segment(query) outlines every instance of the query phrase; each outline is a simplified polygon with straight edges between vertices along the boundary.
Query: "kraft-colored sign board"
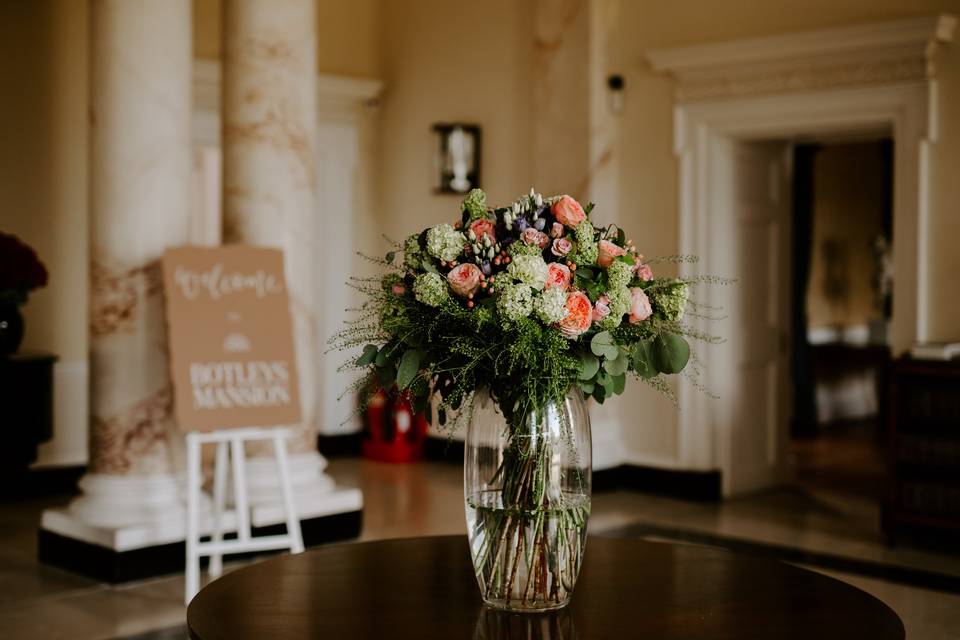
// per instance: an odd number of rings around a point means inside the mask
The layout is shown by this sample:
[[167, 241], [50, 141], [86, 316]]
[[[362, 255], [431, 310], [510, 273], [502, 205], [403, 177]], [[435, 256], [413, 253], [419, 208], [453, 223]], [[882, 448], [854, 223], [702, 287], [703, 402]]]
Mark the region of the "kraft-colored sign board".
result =
[[184, 247], [167, 250], [162, 258], [171, 374], [173, 380], [175, 413], [178, 424], [183, 431], [206, 431], [245, 426], [267, 426], [297, 424], [300, 419], [300, 413], [289, 298], [284, 276], [283, 254], [281, 250], [236, 245], [220, 247]]

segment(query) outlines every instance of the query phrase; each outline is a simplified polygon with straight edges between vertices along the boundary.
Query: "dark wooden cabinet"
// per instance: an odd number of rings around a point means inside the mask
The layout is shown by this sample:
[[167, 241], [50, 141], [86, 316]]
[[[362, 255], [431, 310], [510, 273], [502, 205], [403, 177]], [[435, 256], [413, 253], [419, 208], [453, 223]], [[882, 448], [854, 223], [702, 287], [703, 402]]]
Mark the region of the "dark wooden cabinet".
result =
[[31, 464], [36, 461], [38, 445], [53, 438], [53, 365], [57, 358], [50, 354], [26, 352], [0, 358], [0, 435], [4, 444], [0, 449], [0, 476], [9, 481], [25, 474]]
[[960, 361], [938, 362], [902, 358], [894, 362], [890, 372], [885, 415], [889, 439], [889, 482], [883, 507], [883, 528], [885, 533], [894, 539], [902, 534], [943, 534], [947, 536], [960, 532]]

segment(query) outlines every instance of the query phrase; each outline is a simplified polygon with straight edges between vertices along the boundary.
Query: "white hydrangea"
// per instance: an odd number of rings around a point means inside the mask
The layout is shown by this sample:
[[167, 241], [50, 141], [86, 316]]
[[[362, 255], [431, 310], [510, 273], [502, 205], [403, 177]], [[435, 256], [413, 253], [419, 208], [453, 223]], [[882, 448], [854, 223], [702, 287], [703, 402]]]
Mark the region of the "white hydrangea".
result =
[[615, 260], [607, 269], [609, 287], [615, 289], [622, 288], [628, 286], [633, 277], [633, 273], [630, 265], [619, 260]]
[[464, 235], [449, 224], [440, 224], [428, 230], [426, 239], [427, 249], [430, 255], [440, 260], [447, 261], [453, 261], [463, 252], [465, 244]]
[[428, 272], [417, 276], [414, 281], [413, 288], [415, 298], [420, 302], [429, 306], [436, 307], [443, 303], [448, 297], [448, 289], [446, 280], [438, 274]]
[[497, 306], [500, 313], [503, 317], [509, 320], [517, 320], [529, 316], [533, 309], [533, 293], [529, 286], [522, 284], [513, 284], [502, 287], [497, 300]]
[[561, 321], [568, 313], [566, 302], [567, 295], [565, 291], [558, 287], [552, 287], [546, 289], [537, 296], [534, 302], [534, 310], [538, 318], [544, 323], [549, 325]]
[[544, 288], [548, 275], [548, 267], [546, 263], [540, 255], [530, 255], [522, 254], [511, 257], [511, 262], [508, 268], [509, 275], [518, 281], [535, 289], [540, 290]]

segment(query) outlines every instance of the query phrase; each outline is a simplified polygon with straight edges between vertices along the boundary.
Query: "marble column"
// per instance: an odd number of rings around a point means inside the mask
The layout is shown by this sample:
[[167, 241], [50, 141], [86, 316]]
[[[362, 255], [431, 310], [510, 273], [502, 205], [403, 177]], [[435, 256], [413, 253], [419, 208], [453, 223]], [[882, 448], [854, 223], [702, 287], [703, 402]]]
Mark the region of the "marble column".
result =
[[165, 248], [186, 242], [190, 201], [191, 34], [191, 0], [95, 0], [91, 3], [90, 190], [90, 458], [88, 474], [79, 482], [84, 494], [70, 505], [70, 513], [87, 524], [112, 527], [169, 520], [182, 514], [175, 459], [181, 440], [173, 421], [159, 260]]
[[[315, 333], [315, 252], [323, 248], [315, 246], [317, 213], [315, 165], [316, 109], [316, 21], [314, 0], [225, 0], [223, 6], [224, 45], [222, 107], [224, 242], [276, 247], [284, 251], [287, 283], [290, 291], [302, 418], [291, 446], [291, 474], [301, 511], [309, 512], [310, 501], [334, 488], [332, 481], [322, 473], [327, 463], [317, 452], [317, 362], [320, 354]], [[278, 501], [272, 457], [264, 456], [248, 464], [252, 503]]]

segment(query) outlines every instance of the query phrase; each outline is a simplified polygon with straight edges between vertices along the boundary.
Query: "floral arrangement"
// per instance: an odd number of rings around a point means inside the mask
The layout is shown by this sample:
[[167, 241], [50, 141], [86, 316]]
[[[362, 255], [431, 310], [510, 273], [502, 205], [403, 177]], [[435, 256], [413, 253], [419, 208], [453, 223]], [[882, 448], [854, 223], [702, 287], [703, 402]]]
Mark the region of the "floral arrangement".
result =
[[18, 306], [25, 303], [30, 291], [46, 286], [48, 279], [47, 270], [33, 249], [13, 235], [0, 232], [0, 286], [0, 301]]
[[427, 412], [430, 400], [436, 396], [439, 422], [445, 425], [448, 414], [472, 402], [478, 387], [487, 389], [511, 425], [519, 424], [525, 415], [560, 400], [575, 386], [600, 403], [623, 392], [629, 374], [668, 394], [672, 392], [664, 376], [684, 371], [691, 354], [687, 336], [712, 341], [714, 337], [701, 334], [682, 322], [691, 302], [690, 286], [712, 278], [685, 279], [654, 277], [653, 268], [657, 262], [693, 260], [682, 256], [649, 261], [617, 225], [600, 226], [591, 221], [592, 204], [584, 207], [569, 195], [545, 197], [533, 190], [506, 207], [488, 207], [484, 192], [476, 188], [463, 199], [458, 219], [413, 234], [377, 262], [391, 271], [381, 278], [353, 279], [353, 285], [368, 297], [358, 316], [330, 340], [335, 349], [364, 347], [362, 355], [350, 364], [372, 373], [383, 388], [397, 387], [410, 393], [417, 411]]

